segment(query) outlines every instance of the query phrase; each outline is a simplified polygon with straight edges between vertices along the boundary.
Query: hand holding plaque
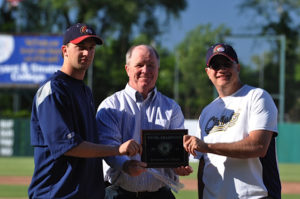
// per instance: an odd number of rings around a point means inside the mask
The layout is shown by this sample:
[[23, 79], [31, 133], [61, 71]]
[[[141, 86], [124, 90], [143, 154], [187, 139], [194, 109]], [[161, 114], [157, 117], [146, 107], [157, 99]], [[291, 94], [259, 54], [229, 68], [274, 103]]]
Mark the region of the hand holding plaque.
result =
[[142, 144], [143, 150], [142, 157], [142, 161], [147, 163], [147, 168], [174, 168], [182, 166], [188, 166], [188, 154], [185, 150], [183, 146], [183, 135], [187, 135], [188, 129], [181, 129], [167, 130], [163, 129], [161, 130], [142, 130]]

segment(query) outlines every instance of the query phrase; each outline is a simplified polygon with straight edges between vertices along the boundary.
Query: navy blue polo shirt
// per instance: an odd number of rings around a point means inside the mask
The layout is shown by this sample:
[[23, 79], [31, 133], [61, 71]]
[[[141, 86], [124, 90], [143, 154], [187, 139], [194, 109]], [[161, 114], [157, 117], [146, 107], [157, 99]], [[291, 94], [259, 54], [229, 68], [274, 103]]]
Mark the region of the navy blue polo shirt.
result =
[[95, 119], [95, 112], [92, 94], [90, 90], [84, 83], [69, 76], [58, 70], [52, 77], [41, 86], [37, 92], [33, 102], [31, 121], [31, 143], [34, 148], [34, 156], [35, 168], [31, 183], [28, 190], [29, 198], [57, 199], [60, 198], [78, 198], [99, 199], [104, 198], [104, 188], [102, 166], [102, 158], [81, 158], [65, 156], [63, 154], [74, 147], [78, 145], [83, 141], [98, 143]]

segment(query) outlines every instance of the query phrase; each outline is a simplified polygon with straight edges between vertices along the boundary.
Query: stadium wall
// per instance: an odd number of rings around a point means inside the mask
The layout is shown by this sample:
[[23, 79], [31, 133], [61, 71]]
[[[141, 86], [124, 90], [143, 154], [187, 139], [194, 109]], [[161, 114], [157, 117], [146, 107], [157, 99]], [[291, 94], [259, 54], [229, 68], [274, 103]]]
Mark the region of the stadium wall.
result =
[[[0, 121], [0, 156], [33, 156], [33, 149], [30, 144], [30, 119], [8, 119], [2, 118]], [[298, 144], [300, 139], [300, 124], [288, 123], [279, 123], [278, 128], [279, 132], [277, 138], [277, 150], [278, 162], [283, 163], [300, 163], [300, 145]], [[188, 130], [190, 135], [194, 135], [197, 136], [197, 120], [185, 120], [185, 126]], [[193, 157], [190, 157], [190, 161], [195, 161]]]

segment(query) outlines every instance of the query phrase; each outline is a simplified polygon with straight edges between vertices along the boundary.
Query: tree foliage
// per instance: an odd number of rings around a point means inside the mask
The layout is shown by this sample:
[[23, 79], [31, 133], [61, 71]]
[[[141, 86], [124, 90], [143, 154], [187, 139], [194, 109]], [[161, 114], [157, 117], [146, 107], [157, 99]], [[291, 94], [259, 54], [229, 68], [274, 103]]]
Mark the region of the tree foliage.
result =
[[[250, 0], [244, 1], [239, 5], [242, 12], [247, 11], [247, 12], [254, 11], [253, 20], [253, 26], [261, 27], [261, 34], [266, 35], [286, 35], [286, 54], [285, 61], [286, 59], [285, 88], [285, 119], [289, 121], [300, 121], [300, 108], [299, 104], [300, 96], [299, 86], [300, 86], [299, 41], [299, 36], [298, 32], [300, 25], [298, 19], [300, 14], [299, 10], [300, 6], [300, 0], [282, 0], [278, 1], [272, 0], [273, 1], [257, 0]], [[279, 58], [278, 58], [280, 47], [279, 41], [273, 44], [272, 53], [268, 54], [269, 56], [265, 65], [265, 89], [273, 93], [279, 93], [278, 86], [279, 85], [273, 82], [279, 82]]]
[[[160, 87], [166, 88], [167, 94], [172, 95], [169, 88], [171, 84], [172, 73], [166, 72], [168, 70], [172, 70], [172, 54], [165, 49], [161, 48], [157, 40], [158, 36], [166, 30], [168, 22], [171, 17], [179, 17], [180, 12], [186, 8], [186, 0], [119, 0], [115, 1], [107, 0], [67, 0], [63, 1], [59, 0], [22, 0], [18, 7], [13, 7], [9, 5], [8, 1], [2, 1], [0, 8], [0, 32], [14, 33], [55, 34], [62, 34], [66, 28], [75, 23], [80, 22], [86, 23], [94, 27], [96, 31], [104, 40], [104, 45], [97, 48], [93, 70], [93, 89], [96, 105], [103, 99], [110, 94], [124, 87], [127, 81], [127, 77], [124, 68], [126, 50], [134, 43], [140, 42], [148, 44], [152, 43], [158, 48], [162, 58], [162, 65], [161, 72], [162, 80], [159, 84]], [[23, 107], [30, 110], [31, 103]]]
[[[177, 47], [176, 53], [180, 72], [179, 85], [179, 102], [184, 112], [186, 118], [194, 119], [198, 118], [203, 108], [213, 100], [217, 95], [215, 88], [209, 79], [205, 71], [206, 63], [206, 53], [208, 48], [212, 45], [219, 42], [224, 42], [224, 36], [231, 34], [230, 29], [224, 25], [221, 25], [214, 29], [210, 24], [205, 25], [200, 25], [188, 33], [185, 38]], [[241, 66], [240, 77], [242, 82], [254, 86], [258, 86], [257, 76], [258, 78], [258, 70], [246, 65], [239, 59], [239, 63]]]
[[217, 42], [221, 42], [220, 39], [221, 35], [229, 34], [229, 29], [222, 25], [214, 30], [212, 29], [211, 25], [199, 25], [198, 27], [188, 33], [185, 38], [177, 47], [176, 54], [180, 71], [179, 76], [179, 102], [185, 114], [185, 118], [198, 118], [202, 110], [206, 105], [212, 101], [214, 89], [205, 71], [206, 61], [206, 53], [208, 48], [212, 45]]

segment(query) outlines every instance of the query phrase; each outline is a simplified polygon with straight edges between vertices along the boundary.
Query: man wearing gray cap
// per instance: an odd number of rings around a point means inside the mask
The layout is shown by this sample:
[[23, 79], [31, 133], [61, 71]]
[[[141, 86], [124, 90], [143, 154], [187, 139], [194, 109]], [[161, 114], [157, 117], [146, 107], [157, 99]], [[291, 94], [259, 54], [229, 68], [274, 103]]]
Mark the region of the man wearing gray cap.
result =
[[206, 66], [205, 70], [209, 78], [214, 85], [219, 95], [216, 99], [203, 109], [199, 119], [199, 133], [200, 139], [193, 136], [184, 136], [184, 146], [187, 151], [200, 159], [198, 174], [199, 185], [199, 197], [207, 199], [223, 199], [244, 198], [251, 199], [268, 198], [281, 199], [281, 186], [277, 163], [275, 142], [275, 138], [278, 134], [277, 125], [277, 109], [271, 96], [263, 89], [252, 87], [241, 82], [239, 75], [241, 69], [239, 64], [237, 54], [231, 45], [220, 43], [212, 46], [208, 49], [206, 59]]
[[99, 143], [95, 119], [95, 109], [91, 91], [83, 82], [84, 76], [94, 59], [95, 49], [96, 44], [102, 44], [103, 42], [101, 38], [97, 36], [92, 28], [84, 24], [79, 23], [72, 26], [66, 30], [62, 47], [62, 52], [64, 60], [62, 68], [51, 76], [47, 81], [42, 84], [35, 95], [32, 108], [31, 125], [31, 143], [34, 148], [34, 154], [35, 168], [31, 183], [28, 192], [29, 198], [35, 199], [40, 198], [57, 198], [99, 199], [104, 198], [104, 186], [102, 168], [102, 161], [99, 157], [119, 155], [127, 155], [132, 156], [141, 151], [141, 146], [133, 140], [129, 140], [126, 142], [117, 146], [106, 146]]

